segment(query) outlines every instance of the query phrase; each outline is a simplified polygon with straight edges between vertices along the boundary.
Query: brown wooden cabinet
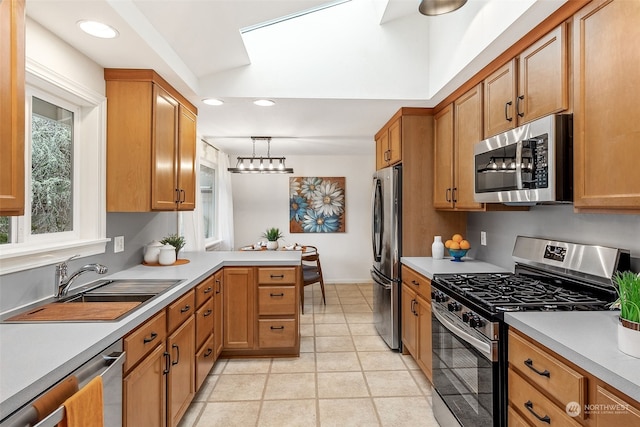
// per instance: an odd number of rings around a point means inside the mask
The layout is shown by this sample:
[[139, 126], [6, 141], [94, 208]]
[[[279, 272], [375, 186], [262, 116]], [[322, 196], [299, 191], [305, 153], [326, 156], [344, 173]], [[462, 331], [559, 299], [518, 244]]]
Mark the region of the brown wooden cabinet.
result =
[[156, 73], [150, 70], [105, 69], [106, 90], [108, 102], [107, 107], [107, 210], [111, 212], [139, 212], [177, 210], [193, 210], [195, 206], [196, 119], [197, 109]]
[[575, 14], [573, 23], [574, 81], [574, 207], [580, 211], [609, 211], [640, 213], [640, 170], [637, 166], [637, 160], [640, 156], [640, 111], [637, 106], [639, 91], [631, 76], [637, 76], [640, 57], [640, 3], [636, 1], [612, 1], [598, 0], [592, 2]]
[[223, 348], [223, 330], [224, 314], [223, 310], [224, 292], [224, 285], [223, 280], [224, 274], [222, 269], [215, 273], [214, 278], [214, 348], [215, 358], [216, 360], [221, 353]]
[[389, 123], [375, 135], [376, 146], [376, 170], [399, 163], [402, 159], [402, 117], [399, 117], [393, 121]]
[[432, 365], [431, 292], [431, 281], [408, 267], [402, 265], [402, 290], [401, 297], [402, 305], [401, 309], [402, 317], [402, 333], [403, 353], [410, 353], [427, 378], [432, 382]]
[[167, 339], [167, 350], [170, 355], [170, 367], [167, 376], [167, 409], [168, 425], [172, 427], [177, 426], [180, 420], [188, 408], [195, 394], [196, 387], [195, 386], [195, 362], [194, 358], [195, 350], [195, 321], [193, 315], [193, 310], [192, 315], [177, 328]]
[[146, 426], [166, 427], [166, 379], [165, 372], [167, 355], [164, 340], [162, 343], [155, 346], [152, 351], [136, 368], [125, 374], [123, 381], [123, 426], [127, 427]]
[[223, 353], [228, 350], [246, 350], [254, 348], [255, 312], [255, 293], [254, 268], [250, 267], [228, 267], [224, 269], [224, 281], [225, 287], [223, 307], [224, 320], [223, 341]]
[[596, 385], [596, 395], [594, 401], [596, 408], [609, 408], [609, 410], [602, 410], [598, 411], [594, 414], [595, 424], [598, 427], [621, 426], [640, 426], [640, 408], [637, 403], [633, 404], [628, 400], [612, 391], [607, 390], [604, 385]]
[[489, 75], [484, 81], [484, 138], [492, 136], [546, 115], [563, 111], [569, 108], [569, 74], [567, 40], [567, 24], [563, 23], [527, 48], [516, 57]]
[[25, 194], [25, 172], [24, 168], [25, 154], [25, 0], [8, 0], [0, 2], [0, 158], [0, 216], [16, 216], [24, 214]]
[[195, 316], [196, 320], [195, 329], [195, 346], [196, 350], [195, 359], [195, 389], [197, 390], [201, 387], [214, 364], [217, 356], [214, 346], [215, 306], [215, 275], [212, 275], [196, 286], [195, 292], [196, 308]]

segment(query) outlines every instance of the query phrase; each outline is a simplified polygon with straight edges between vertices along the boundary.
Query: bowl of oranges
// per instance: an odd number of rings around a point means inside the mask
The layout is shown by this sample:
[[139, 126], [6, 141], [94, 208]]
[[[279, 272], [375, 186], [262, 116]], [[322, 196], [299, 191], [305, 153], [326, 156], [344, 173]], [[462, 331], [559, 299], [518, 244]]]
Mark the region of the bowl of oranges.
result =
[[454, 234], [451, 239], [447, 240], [444, 244], [447, 249], [449, 253], [453, 258], [452, 261], [457, 262], [463, 262], [462, 259], [466, 254], [470, 248], [470, 243], [460, 234]]

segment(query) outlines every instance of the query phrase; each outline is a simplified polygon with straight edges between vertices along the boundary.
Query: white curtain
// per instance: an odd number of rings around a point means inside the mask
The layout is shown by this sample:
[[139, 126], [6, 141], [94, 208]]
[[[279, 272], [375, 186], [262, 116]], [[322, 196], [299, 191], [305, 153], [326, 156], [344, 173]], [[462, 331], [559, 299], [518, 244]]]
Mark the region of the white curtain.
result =
[[206, 251], [205, 242], [203, 228], [204, 228], [202, 214], [202, 198], [200, 188], [200, 154], [201, 150], [200, 145], [204, 143], [199, 138], [198, 143], [198, 156], [196, 160], [195, 173], [196, 181], [195, 186], [196, 190], [195, 195], [195, 200], [196, 208], [192, 211], [180, 212], [178, 216], [178, 225], [179, 233], [185, 237], [185, 251]]
[[219, 250], [234, 250], [234, 233], [233, 210], [233, 200], [232, 193], [231, 174], [227, 170], [230, 164], [228, 156], [224, 153], [220, 152], [218, 158], [218, 174], [219, 208], [218, 213], [219, 233], [220, 241]]

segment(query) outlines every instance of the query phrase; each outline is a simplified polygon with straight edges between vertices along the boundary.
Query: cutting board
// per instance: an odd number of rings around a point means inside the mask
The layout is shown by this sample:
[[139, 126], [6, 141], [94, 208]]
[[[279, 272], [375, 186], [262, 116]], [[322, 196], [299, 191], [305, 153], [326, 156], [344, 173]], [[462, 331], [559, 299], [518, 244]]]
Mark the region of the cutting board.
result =
[[104, 320], [102, 321], [114, 320], [141, 304], [141, 302], [76, 302], [72, 303], [51, 303], [12, 317], [5, 321], [81, 321]]

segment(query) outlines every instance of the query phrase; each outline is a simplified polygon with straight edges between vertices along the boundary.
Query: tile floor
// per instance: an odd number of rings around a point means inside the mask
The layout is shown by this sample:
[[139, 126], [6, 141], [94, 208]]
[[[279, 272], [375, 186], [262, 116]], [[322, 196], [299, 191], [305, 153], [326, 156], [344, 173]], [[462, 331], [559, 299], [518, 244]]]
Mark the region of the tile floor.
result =
[[323, 305], [319, 285], [305, 287], [305, 314], [301, 316], [301, 352], [299, 358], [245, 359], [219, 359], [178, 427], [192, 427], [275, 426], [279, 427], [338, 426], [344, 427], [361, 426], [437, 427], [431, 408], [431, 386], [411, 357], [390, 350], [378, 335], [372, 323], [372, 284], [339, 284], [325, 285], [327, 305]]

